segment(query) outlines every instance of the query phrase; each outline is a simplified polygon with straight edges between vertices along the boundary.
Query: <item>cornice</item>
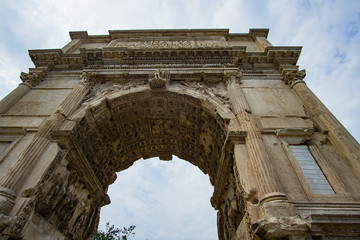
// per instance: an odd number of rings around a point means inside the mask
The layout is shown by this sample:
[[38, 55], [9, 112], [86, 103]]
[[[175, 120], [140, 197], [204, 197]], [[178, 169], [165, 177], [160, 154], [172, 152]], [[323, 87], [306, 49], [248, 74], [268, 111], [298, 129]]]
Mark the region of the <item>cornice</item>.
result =
[[218, 29], [151, 29], [129, 30], [109, 30], [107, 35], [89, 35], [87, 31], [73, 31], [69, 32], [71, 40], [80, 39], [85, 40], [104, 39], [108, 39], [112, 40], [117, 39], [135, 38], [154, 37], [197, 37], [222, 36], [228, 39], [246, 38], [249, 37], [254, 38], [259, 37], [263, 37], [267, 38], [270, 29], [262, 28], [253, 28], [249, 30], [249, 33], [230, 33], [228, 28], [220, 28]]
[[74, 69], [81, 69], [88, 66], [105, 65], [132, 65], [155, 64], [202, 64], [239, 64], [272, 63], [277, 67], [284, 64], [295, 65], [301, 52], [301, 47], [267, 47], [264, 52], [246, 52], [246, 47], [242, 46], [240, 47], [226, 47], [175, 49], [157, 49], [153, 48], [149, 49], [145, 48], [135, 49], [108, 47], [101, 49], [80, 49], [80, 53], [64, 53], [59, 49], [33, 50], [29, 50], [29, 54], [36, 67], [53, 65], [54, 67]]
[[115, 39], [133, 37], [148, 37], [146, 36], [153, 37], [185, 37], [183, 36], [191, 37], [214, 36], [222, 36], [226, 37], [229, 33], [229, 29], [156, 29], [154, 30], [109, 30], [109, 35], [111, 39]]

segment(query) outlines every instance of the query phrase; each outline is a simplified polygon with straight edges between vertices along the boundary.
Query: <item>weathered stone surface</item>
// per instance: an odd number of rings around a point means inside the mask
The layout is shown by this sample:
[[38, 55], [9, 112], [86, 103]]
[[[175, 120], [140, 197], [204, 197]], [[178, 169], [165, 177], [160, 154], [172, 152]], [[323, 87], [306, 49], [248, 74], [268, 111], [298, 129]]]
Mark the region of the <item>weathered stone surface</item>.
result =
[[308, 227], [307, 223], [299, 218], [291, 217], [272, 217], [264, 219], [258, 220], [253, 226], [257, 235], [262, 239], [277, 239], [289, 236], [299, 236], [304, 235], [308, 232]]
[[[70, 32], [71, 40], [63, 49], [29, 50], [30, 56], [36, 67], [21, 75], [23, 83], [0, 103], [0, 239], [91, 239], [98, 225], [100, 208], [111, 202], [106, 193], [109, 185], [115, 181], [117, 172], [129, 167], [140, 158], [158, 157], [162, 160], [171, 160], [174, 155], [192, 163], [208, 175], [215, 192], [210, 202], [218, 212], [218, 236], [219, 240], [262, 239], [323, 239], [360, 237], [360, 146], [304, 84], [305, 71], [298, 71], [296, 64], [302, 47], [274, 47], [267, 40], [268, 29], [252, 29], [246, 34], [230, 34], [227, 29], [200, 30], [145, 30], [109, 31], [109, 35], [90, 36], [85, 32]], [[335, 194], [315, 194], [304, 174], [303, 170], [291, 149], [290, 145], [306, 145]]]

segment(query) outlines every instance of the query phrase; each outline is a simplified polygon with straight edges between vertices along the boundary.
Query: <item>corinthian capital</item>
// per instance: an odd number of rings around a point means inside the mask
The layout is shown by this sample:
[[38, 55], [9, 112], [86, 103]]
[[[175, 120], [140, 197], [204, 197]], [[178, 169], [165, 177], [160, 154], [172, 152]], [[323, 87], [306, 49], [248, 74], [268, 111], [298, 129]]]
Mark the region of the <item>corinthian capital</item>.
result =
[[225, 79], [227, 84], [234, 83], [240, 83], [242, 74], [240, 71], [224, 71], [224, 79]]
[[87, 85], [94, 85], [95, 83], [95, 73], [91, 71], [84, 71], [81, 75], [80, 77], [81, 81], [82, 82]]
[[33, 87], [39, 84], [43, 79], [43, 75], [39, 73], [29, 73], [21, 72], [20, 79], [21, 77], [22, 82], [30, 87]]
[[35, 68], [31, 68], [29, 69], [29, 73], [21, 72], [20, 78], [24, 84], [30, 87], [33, 87], [39, 84], [43, 81], [46, 74], [49, 68], [50, 67], [39, 67]]
[[296, 84], [301, 82], [305, 82], [303, 81], [304, 77], [305, 79], [306, 73], [305, 69], [301, 70], [284, 70], [283, 72], [283, 76], [282, 78], [285, 83], [290, 85], [292, 87]]

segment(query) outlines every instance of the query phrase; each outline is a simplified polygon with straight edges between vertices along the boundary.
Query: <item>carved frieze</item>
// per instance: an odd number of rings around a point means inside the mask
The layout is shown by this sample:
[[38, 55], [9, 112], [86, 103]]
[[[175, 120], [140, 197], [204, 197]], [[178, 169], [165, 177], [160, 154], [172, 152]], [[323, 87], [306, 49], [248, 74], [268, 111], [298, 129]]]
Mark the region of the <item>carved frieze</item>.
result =
[[209, 48], [222, 47], [226, 46], [226, 41], [220, 41], [220, 39], [218, 40], [159, 40], [137, 41], [118, 41], [115, 45], [115, 47], [123, 47], [133, 49], [168, 49], [191, 48]]
[[44, 179], [36, 195], [34, 207], [36, 212], [45, 218], [50, 218], [51, 214], [51, 223], [56, 226], [66, 236], [71, 239], [87, 239], [92, 233], [87, 230], [92, 227], [92, 231], [97, 220], [91, 215], [97, 212], [96, 210], [99, 203], [95, 203], [95, 198], [91, 197], [89, 191], [85, 188], [81, 178], [73, 168], [72, 170], [66, 159], [62, 159], [61, 164], [57, 163], [51, 171], [48, 178]]

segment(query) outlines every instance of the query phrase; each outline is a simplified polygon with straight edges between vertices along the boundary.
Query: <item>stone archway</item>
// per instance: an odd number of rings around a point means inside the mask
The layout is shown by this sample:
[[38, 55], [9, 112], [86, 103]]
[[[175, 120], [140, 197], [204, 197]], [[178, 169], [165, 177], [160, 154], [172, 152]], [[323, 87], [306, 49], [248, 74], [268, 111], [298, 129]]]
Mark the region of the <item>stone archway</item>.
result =
[[[157, 156], [167, 161], [174, 154], [190, 162], [209, 175], [214, 191], [211, 203], [218, 212], [218, 231], [220, 240], [239, 239], [290, 239], [294, 236], [305, 239], [315, 236], [358, 236], [359, 202], [359, 145], [307, 87], [304, 82], [305, 70], [299, 71], [296, 65], [301, 47], [273, 47], [267, 40], [268, 29], [251, 29], [247, 34], [231, 34], [226, 29], [194, 30], [154, 30], [109, 31], [108, 35], [90, 36], [85, 32], [70, 33], [72, 41], [62, 49], [30, 50], [30, 56], [36, 67], [21, 75], [23, 83], [0, 102], [0, 237], [6, 239], [85, 239], [90, 237], [96, 229], [100, 207], [109, 202], [106, 192], [108, 185], [115, 180], [115, 172], [129, 167], [137, 158]], [[315, 174], [320, 174], [325, 182], [315, 183], [305, 175], [306, 170], [300, 164], [294, 148], [303, 150], [321, 167]], [[321, 194], [323, 185], [333, 189], [332, 194]], [[354, 212], [353, 216], [348, 217], [348, 212]]]
[[[38, 214], [47, 219], [67, 236], [78, 239], [87, 238], [93, 234], [97, 227], [100, 207], [110, 202], [106, 194], [108, 186], [116, 179], [115, 173], [129, 167], [138, 159], [158, 156], [162, 160], [170, 160], [173, 154], [193, 164], [210, 177], [211, 185], [215, 185], [221, 159], [231, 158], [231, 153], [225, 147], [230, 125], [234, 125], [234, 117], [229, 109], [223, 108], [216, 98], [211, 99], [200, 91], [182, 89], [178, 86], [152, 89], [147, 85], [140, 85], [132, 89], [130, 93], [127, 89], [114, 91], [114, 84], [105, 83], [105, 86], [93, 86], [85, 102], [56, 129], [51, 132], [52, 139], [57, 142], [66, 154], [52, 171], [51, 176], [44, 184], [38, 194], [35, 209]], [[100, 87], [105, 95], [96, 97], [99, 93]], [[219, 217], [219, 224], [225, 221]], [[230, 180], [225, 178], [224, 184]]]

